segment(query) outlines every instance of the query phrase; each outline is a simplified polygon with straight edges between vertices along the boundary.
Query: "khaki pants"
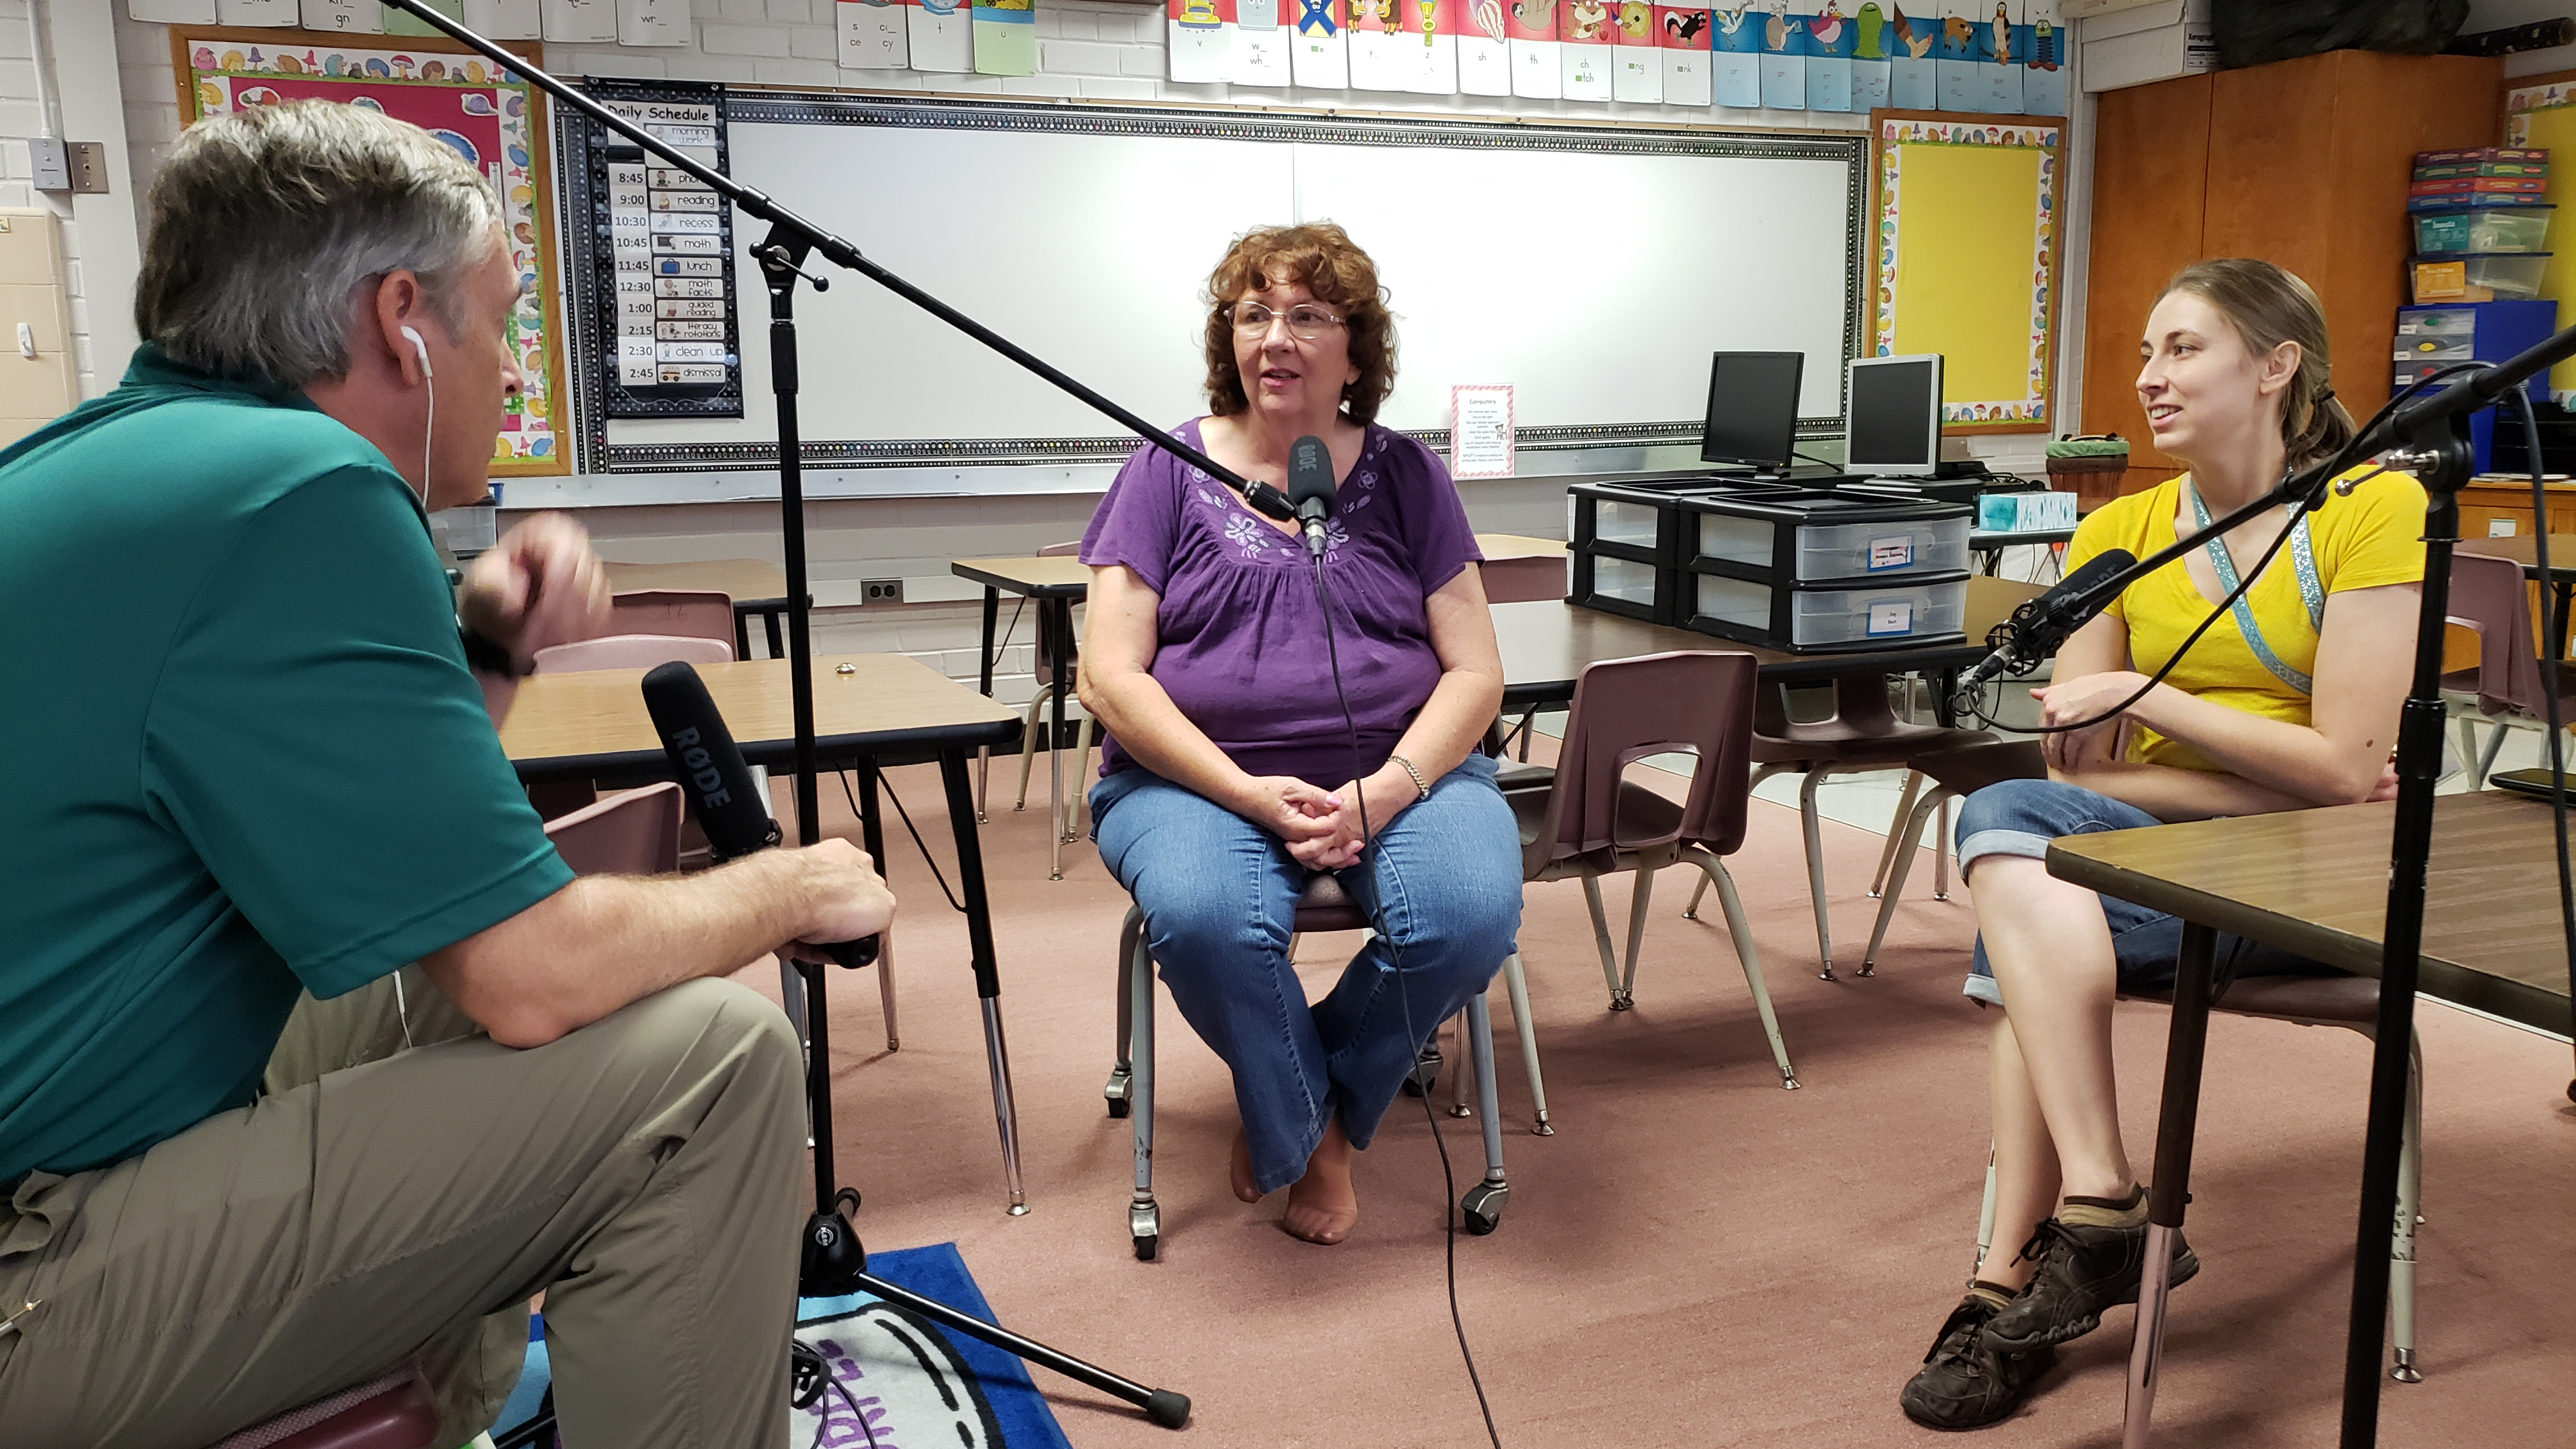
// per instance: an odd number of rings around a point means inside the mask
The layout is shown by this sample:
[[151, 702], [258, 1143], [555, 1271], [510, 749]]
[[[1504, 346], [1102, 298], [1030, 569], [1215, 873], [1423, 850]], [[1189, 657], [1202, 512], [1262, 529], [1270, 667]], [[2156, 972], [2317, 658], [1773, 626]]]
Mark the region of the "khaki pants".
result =
[[654, 995], [539, 1050], [511, 1051], [479, 1034], [415, 969], [401, 973], [411, 1049], [395, 1007], [394, 977], [332, 1002], [302, 1001], [272, 1059], [264, 1095], [128, 1160], [67, 1178], [32, 1173], [0, 1207], [0, 1313], [43, 1300], [0, 1345], [0, 1443], [11, 1449], [201, 1449], [246, 1426], [417, 1360], [440, 1397], [443, 1445], [461, 1445], [489, 1426], [517, 1376], [526, 1345], [526, 1300], [543, 1289], [559, 1424], [573, 1449], [784, 1449], [805, 1126], [799, 1047], [777, 1007], [732, 983], [699, 980]]

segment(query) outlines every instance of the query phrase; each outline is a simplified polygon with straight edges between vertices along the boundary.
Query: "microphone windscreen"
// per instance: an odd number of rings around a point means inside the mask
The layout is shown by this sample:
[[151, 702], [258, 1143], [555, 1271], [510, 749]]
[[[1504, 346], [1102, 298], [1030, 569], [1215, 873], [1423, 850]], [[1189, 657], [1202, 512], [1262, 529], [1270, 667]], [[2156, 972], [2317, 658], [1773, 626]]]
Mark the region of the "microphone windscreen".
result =
[[2113, 548], [2096, 555], [2068, 574], [2041, 596], [2043, 602], [2052, 603], [2084, 592], [2136, 564], [2136, 556], [2128, 550]]
[[692, 813], [716, 856], [728, 860], [778, 843], [780, 830], [767, 813], [734, 740], [696, 671], [685, 661], [670, 661], [646, 673], [642, 687], [646, 706]]
[[1309, 435], [1298, 438], [1291, 446], [1286, 490], [1291, 503], [1302, 505], [1311, 499], [1330, 504], [1337, 490], [1329, 447], [1319, 438]]

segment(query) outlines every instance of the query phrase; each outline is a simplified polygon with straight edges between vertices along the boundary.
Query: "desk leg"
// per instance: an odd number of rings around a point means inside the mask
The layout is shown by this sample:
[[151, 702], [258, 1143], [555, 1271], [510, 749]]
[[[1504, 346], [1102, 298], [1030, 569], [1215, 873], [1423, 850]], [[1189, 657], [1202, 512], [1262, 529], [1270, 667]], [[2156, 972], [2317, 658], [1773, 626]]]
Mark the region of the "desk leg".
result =
[[[979, 691], [989, 699], [993, 694], [995, 636], [997, 628], [999, 590], [988, 584], [983, 591], [982, 624], [982, 641], [979, 656]], [[984, 822], [989, 774], [990, 747], [985, 745], [978, 750], [978, 777], [975, 799], [974, 819], [980, 824]]]
[[764, 612], [764, 629], [770, 658], [777, 659], [787, 657], [781, 634], [781, 609], [773, 609]]
[[2211, 993], [2215, 928], [2187, 921], [2181, 937], [2148, 1216], [2144, 1271], [2139, 1295], [2128, 1382], [2123, 1449], [2145, 1449], [2161, 1362], [2173, 1243], [2184, 1218]]
[[[882, 878], [887, 873], [882, 818], [879, 802], [879, 772], [873, 757], [861, 757], [855, 764], [863, 846]], [[888, 1052], [900, 1050], [894, 986], [894, 937], [891, 929], [880, 938], [879, 956], [875, 968], [879, 975], [881, 1003]]]
[[1051, 663], [1050, 732], [1049, 744], [1050, 772], [1051, 880], [1062, 880], [1061, 853], [1065, 835], [1065, 815], [1062, 792], [1061, 751], [1066, 715], [1066, 694], [1069, 688], [1068, 658], [1072, 645], [1069, 599], [1045, 600], [1055, 628], [1055, 647]]
[[742, 605], [736, 604], [733, 610], [735, 659], [742, 660], [749, 658], [749, 636], [747, 611]]
[[959, 885], [967, 917], [972, 965], [982, 1010], [990, 1076], [1009, 1196], [1009, 1215], [1023, 1215], [1027, 1210], [1020, 1169], [1016, 1117], [1007, 1052], [998, 1000], [999, 986], [979, 835], [971, 818], [971, 802], [963, 751], [942, 751], [940, 761], [958, 859]]
[[1952, 700], [1957, 688], [1957, 670], [1946, 669], [1939, 672], [1934, 679], [1933, 706], [1937, 725], [1946, 728], [1955, 728], [1958, 724]]
[[2576, 599], [2576, 581], [2554, 583], [2556, 598], [2555, 638], [2556, 658], [2563, 659], [2568, 656], [2570, 640], [2570, 622], [2569, 615], [2571, 599]]

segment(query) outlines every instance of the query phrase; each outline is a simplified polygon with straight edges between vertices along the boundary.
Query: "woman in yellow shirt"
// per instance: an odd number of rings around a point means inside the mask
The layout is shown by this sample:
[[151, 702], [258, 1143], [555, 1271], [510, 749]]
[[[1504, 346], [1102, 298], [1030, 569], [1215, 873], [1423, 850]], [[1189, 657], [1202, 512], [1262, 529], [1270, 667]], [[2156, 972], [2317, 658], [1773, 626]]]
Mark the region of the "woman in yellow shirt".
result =
[[[2047, 840], [2062, 835], [2352, 802], [2394, 792], [2387, 764], [2409, 679], [2422, 559], [2423, 490], [2405, 474], [2379, 473], [2305, 518], [2275, 509], [2133, 585], [2059, 650], [2050, 686], [2034, 691], [2051, 726], [2094, 720], [2136, 692], [2285, 532], [2292, 536], [2227, 617], [2219, 619], [2163, 681], [2120, 715], [2083, 729], [2041, 736], [2050, 777], [1995, 785], [1964, 802], [1956, 831], [1962, 870], [1971, 881], [1981, 934], [1966, 994], [2006, 1009], [1992, 1032], [1990, 1073], [1997, 1204], [1994, 1244], [2026, 1244], [2007, 1262], [1992, 1252], [1899, 1401], [1910, 1417], [1939, 1428], [1971, 1428], [2009, 1416], [2061, 1343], [2093, 1329], [2105, 1307], [2136, 1300], [2144, 1258], [2145, 1200], [2119, 1133], [2109, 1028], [2115, 991], [2171, 982], [2180, 921], [2053, 879], [2042, 866]], [[2270, 263], [2230, 258], [2194, 264], [2170, 282], [2147, 321], [2137, 386], [2157, 448], [2189, 464], [2188, 474], [2101, 507], [2076, 532], [2067, 567], [2114, 546], [2144, 557], [2276, 486], [2287, 471], [2331, 455], [2353, 436], [2353, 422], [2332, 396], [2324, 316], [2306, 283]], [[2222, 937], [2220, 966], [2242, 974], [2304, 965]], [[2184, 1281], [2199, 1265], [2177, 1235], [2172, 1281]]]

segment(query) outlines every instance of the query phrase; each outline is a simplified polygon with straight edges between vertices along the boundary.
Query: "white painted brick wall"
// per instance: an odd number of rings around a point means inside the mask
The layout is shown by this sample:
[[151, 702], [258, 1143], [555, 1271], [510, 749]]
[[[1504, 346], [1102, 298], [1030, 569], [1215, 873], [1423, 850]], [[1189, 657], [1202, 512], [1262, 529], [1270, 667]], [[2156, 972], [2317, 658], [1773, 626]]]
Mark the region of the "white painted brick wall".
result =
[[90, 301], [85, 292], [77, 231], [67, 201], [34, 190], [30, 141], [41, 132], [37, 63], [30, 21], [31, 0], [0, 0], [0, 207], [41, 208], [55, 213], [65, 260], [71, 346], [81, 397], [96, 396], [102, 389], [96, 374], [91, 336]]

